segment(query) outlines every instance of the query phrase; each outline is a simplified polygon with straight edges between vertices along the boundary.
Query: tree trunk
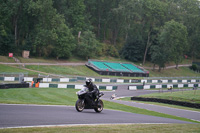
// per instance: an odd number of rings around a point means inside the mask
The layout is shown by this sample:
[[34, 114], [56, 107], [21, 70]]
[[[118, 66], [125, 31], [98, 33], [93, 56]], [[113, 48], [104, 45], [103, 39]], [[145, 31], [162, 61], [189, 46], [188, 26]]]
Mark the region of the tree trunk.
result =
[[106, 24], [104, 22], [104, 42], [106, 39]]
[[16, 18], [14, 23], [15, 31], [15, 46], [17, 46], [17, 18]]
[[114, 29], [113, 34], [113, 42], [114, 46], [116, 46], [116, 42], [118, 33], [118, 30]]
[[161, 66], [159, 66], [159, 70], [157, 71], [161, 72]]
[[155, 69], [155, 62], [153, 66], [153, 72]]
[[101, 27], [100, 22], [100, 18], [99, 16], [98, 28], [98, 36], [100, 39], [100, 29]]
[[147, 52], [149, 47], [151, 46], [150, 38], [151, 30], [150, 30], [148, 34], [148, 38], [147, 43], [145, 50], [143, 61], [143, 66], [145, 64]]
[[178, 69], [178, 63], [176, 63], [176, 69]]
[[100, 22], [101, 24], [101, 19], [100, 8], [98, 8], [98, 37], [100, 40], [100, 31], [101, 25]]
[[128, 28], [126, 31], [125, 42], [127, 41], [128, 37], [128, 29], [131, 29], [130, 28], [130, 23], [128, 24]]

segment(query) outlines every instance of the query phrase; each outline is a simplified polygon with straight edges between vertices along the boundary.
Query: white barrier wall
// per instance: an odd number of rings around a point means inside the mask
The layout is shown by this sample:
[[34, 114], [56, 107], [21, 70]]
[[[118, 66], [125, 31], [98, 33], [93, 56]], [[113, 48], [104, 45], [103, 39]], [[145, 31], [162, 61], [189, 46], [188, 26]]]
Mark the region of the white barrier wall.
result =
[[29, 81], [29, 82], [33, 81], [33, 77], [24, 77], [24, 81]]
[[60, 78], [60, 82], [69, 82], [69, 78]]
[[39, 88], [49, 88], [49, 83], [39, 83]]
[[147, 82], [147, 80], [141, 80], [141, 83], [145, 82], [146, 84]]
[[187, 83], [187, 80], [182, 80], [182, 83]]
[[150, 85], [146, 85], [145, 84], [144, 89], [150, 89]]
[[80, 89], [84, 88], [84, 85], [75, 85], [75, 89]]
[[168, 83], [168, 80], [162, 80], [162, 83]]
[[177, 80], [172, 80], [173, 83], [177, 83], [179, 81]]
[[172, 86], [173, 88], [173, 84], [169, 84], [168, 83], [167, 88], [170, 88]]
[[155, 88], [162, 88], [162, 85], [156, 85]]
[[102, 79], [102, 82], [108, 82], [109, 84], [110, 80], [111, 79]]
[[184, 86], [184, 84], [178, 84], [178, 88], [183, 88]]
[[188, 84], [188, 87], [194, 87], [194, 84]]
[[58, 88], [67, 88], [67, 84], [58, 84]]
[[158, 80], [152, 80], [152, 83], [158, 83]]
[[129, 86], [129, 90], [137, 90], [137, 87], [135, 86]]
[[106, 90], [112, 90], [112, 86], [106, 86]]
[[52, 82], [52, 78], [43, 78], [43, 82]]
[[124, 83], [124, 80], [122, 79], [117, 79], [117, 83]]
[[15, 77], [4, 77], [4, 81], [15, 81]]

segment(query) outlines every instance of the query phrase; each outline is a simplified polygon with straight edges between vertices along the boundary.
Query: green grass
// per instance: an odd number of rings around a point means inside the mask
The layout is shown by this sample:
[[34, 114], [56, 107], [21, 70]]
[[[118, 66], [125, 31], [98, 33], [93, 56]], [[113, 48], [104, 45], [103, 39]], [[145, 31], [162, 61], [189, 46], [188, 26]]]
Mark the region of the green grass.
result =
[[[75, 92], [79, 90], [63, 88], [19, 88], [17, 89], [0, 89], [0, 103], [17, 104], [31, 104], [50, 105], [65, 105], [74, 106], [75, 103], [77, 99]], [[128, 112], [142, 114], [155, 116], [168, 118], [186, 121], [193, 122], [195, 121], [193, 121], [188, 119], [170, 115], [160, 113], [143, 109], [138, 108], [125, 105], [111, 102], [107, 101], [104, 101], [104, 105], [106, 109], [110, 109]]]
[[148, 69], [149, 73], [150, 73], [150, 77], [200, 77], [200, 73], [197, 73], [189, 69], [189, 67], [179, 67], [181, 68], [177, 69], [174, 68], [162, 70], [161, 72], [158, 72], [158, 70], [153, 71], [150, 69]]
[[184, 91], [174, 92], [158, 93], [154, 93], [145, 95], [141, 95], [140, 97], [153, 98], [168, 99], [168, 100], [183, 101], [193, 103], [200, 103], [200, 90], [194, 90], [192, 91]]
[[[110, 76], [105, 76], [97, 74], [97, 73], [90, 69], [85, 66], [39, 66], [27, 65], [26, 68], [34, 70], [36, 70], [44, 72], [58, 74], [73, 75], [88, 76], [97, 77], [101, 76], [102, 77], [112, 77]], [[171, 69], [167, 69], [161, 72], [149, 70], [150, 72], [150, 77], [198, 77], [196, 76], [200, 77], [200, 73], [196, 73], [188, 68], [186, 67], [182, 67], [178, 69], [179, 70], [173, 68]], [[129, 79], [132, 77], [125, 77]], [[138, 79], [140, 78], [136, 77], [134, 78]], [[114, 77], [116, 78], [116, 76], [111, 76]], [[123, 77], [119, 77], [117, 78], [121, 78]]]
[[[122, 77], [110, 76], [106, 76], [100, 75], [85, 66], [47, 66], [29, 65], [24, 66], [29, 69], [43, 72], [55, 74], [70, 75], [88, 76], [97, 77], [105, 77], [110, 78], [108, 77], [117, 78], [122, 78]], [[167, 69], [161, 72], [149, 70], [150, 72], [150, 76], [153, 77], [182, 77], [186, 76], [189, 77], [194, 77], [199, 76], [200, 78], [200, 73], [196, 73], [190, 70], [190, 69], [186, 67], [182, 67], [177, 70], [178, 69]], [[36, 75], [39, 73], [22, 69], [19, 66], [14, 68], [14, 67], [7, 65], [0, 65], [0, 73], [5, 72], [28, 72], [30, 76], [31, 75]], [[125, 79], [129, 79], [132, 77], [123, 77]], [[139, 79], [141, 78], [135, 77], [135, 79]]]
[[[193, 60], [191, 59], [183, 59], [183, 61], [178, 65], [185, 64], [192, 64]], [[146, 61], [144, 66], [148, 67], [152, 67], [152, 69], [154, 64], [149, 61]], [[170, 63], [166, 63], [165, 66], [172, 66], [177, 65], [173, 62], [168, 62]], [[137, 62], [139, 63], [135, 63], [139, 65], [143, 63], [141, 62]], [[156, 67], [158, 67], [157, 64]], [[198, 60], [197, 59], [197, 61], [198, 61]]]
[[1, 89], [0, 92], [0, 103], [19, 104], [34, 104], [53, 105], [74, 105], [75, 101], [76, 101], [77, 97], [75, 93], [78, 90], [73, 89], [53, 88], [21, 88], [19, 89]]
[[30, 75], [35, 75], [39, 74], [36, 72], [34, 72], [22, 69], [21, 66], [14, 66], [4, 65], [0, 64], [0, 73], [28, 73]]
[[51, 59], [39, 58], [27, 58], [17, 57], [20, 61], [22, 63], [56, 63], [56, 60], [55, 59]]
[[41, 66], [31, 65], [27, 65], [26, 68], [30, 69], [44, 72], [49, 73], [64, 75], [77, 75], [84, 76], [88, 75], [88, 76], [90, 75], [95, 76], [99, 76], [98, 74], [85, 66]]
[[131, 124], [127, 125], [99, 125], [79, 126], [67, 126], [57, 127], [31, 128], [24, 128], [4, 129], [0, 129], [0, 131], [1, 133], [5, 133], [9, 132], [10, 133], [43, 133], [199, 133], [200, 131], [200, 124]]
[[123, 97], [125, 98], [121, 98], [118, 100], [129, 101], [134, 102], [147, 104], [151, 104], [156, 105], [169, 107], [173, 108], [182, 109], [194, 111], [199, 111], [200, 113], [200, 109], [192, 108], [181, 106], [169, 104], [164, 103], [152, 102], [148, 101], [150, 102], [146, 101], [135, 101], [131, 100], [131, 97]]
[[[33, 70], [37, 70], [43, 72], [56, 74], [73, 75], [87, 76], [98, 77], [108, 77], [130, 79], [130, 77], [122, 77], [110, 76], [106, 76], [100, 75], [90, 69], [85, 66], [40, 66], [37, 65], [33, 66], [27, 66], [25, 67]], [[196, 76], [200, 77], [200, 73], [196, 73], [188, 68], [189, 67], [180, 67], [178, 70], [174, 68], [170, 69], [166, 69], [161, 71], [162, 72], [158, 72], [158, 70], [152, 71], [151, 69], [147, 69], [150, 73], [150, 77], [198, 77]], [[77, 62], [85, 62], [88, 60], [84, 60], [76, 57], [73, 57], [67, 60], [46, 59], [44, 58], [33, 58], [25, 59], [21, 57], [18, 57], [19, 60], [23, 63], [58, 63]], [[100, 57], [95, 59], [107, 61], [126, 62], [131, 62], [124, 59], [108, 57]], [[9, 69], [0, 65], [0, 72], [20, 72], [27, 72], [27, 70], [20, 69], [20, 70], [16, 68]], [[11, 58], [4, 56], [0, 56], [0, 62], [13, 62], [15, 61]], [[191, 63], [191, 60], [184, 60], [182, 64], [186, 64]], [[148, 62], [146, 62], [145, 66], [152, 67], [153, 65], [152, 63]], [[33, 72], [29, 71], [30, 75], [34, 74]], [[137, 79], [141, 79], [141, 77], [134, 77]], [[171, 63], [167, 65], [174, 65], [174, 63]], [[138, 65], [142, 63], [134, 63]], [[39, 73], [35, 73], [36, 75]]]
[[38, 58], [35, 57], [31, 58], [33, 57], [28, 58], [28, 59], [20, 57], [16, 57], [21, 61], [19, 62], [26, 63], [60, 63], [75, 62], [85, 62], [87, 61], [77, 57], [70, 57], [72, 58], [65, 60], [67, 59], [60, 59], [58, 60], [54, 58], [45, 58], [39, 57], [41, 58], [37, 57]]
[[127, 62], [132, 63], [134, 62], [124, 59], [120, 58], [116, 58], [108, 56], [104, 56], [102, 57], [98, 57], [94, 59], [99, 60], [107, 61], [120, 62]]
[[15, 63], [13, 62], [15, 62], [14, 59], [7, 56], [0, 56], [0, 62]]

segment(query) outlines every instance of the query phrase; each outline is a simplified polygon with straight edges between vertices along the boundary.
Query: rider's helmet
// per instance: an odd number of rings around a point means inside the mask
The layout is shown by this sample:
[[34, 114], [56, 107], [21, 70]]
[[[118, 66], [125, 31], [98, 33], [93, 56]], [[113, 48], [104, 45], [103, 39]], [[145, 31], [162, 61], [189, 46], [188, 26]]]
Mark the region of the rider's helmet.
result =
[[88, 86], [89, 87], [92, 83], [92, 79], [87, 79], [86, 82], [86, 86]]

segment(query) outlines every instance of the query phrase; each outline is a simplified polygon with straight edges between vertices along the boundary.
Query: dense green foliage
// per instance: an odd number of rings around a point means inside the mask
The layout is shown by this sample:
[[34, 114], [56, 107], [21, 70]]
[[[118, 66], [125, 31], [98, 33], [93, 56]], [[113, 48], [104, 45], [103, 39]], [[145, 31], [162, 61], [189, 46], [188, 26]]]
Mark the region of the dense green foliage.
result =
[[[178, 65], [181, 61], [184, 55], [194, 58], [200, 57], [199, 53], [200, 49], [200, 0], [117, 0], [113, 1], [107, 0], [20, 0], [16, 1], [10, 0], [1, 0], [0, 9], [0, 55], [6, 55], [10, 52], [21, 55], [22, 50], [31, 50], [31, 56], [62, 58], [68, 58], [73, 55], [82, 57], [83, 58], [93, 58], [97, 56], [107, 55], [117, 57], [121, 56], [132, 61], [142, 61], [144, 65], [146, 59], [164, 68], [166, 62], [173, 61]], [[172, 55], [172, 58], [168, 58], [168, 54]], [[166, 49], [171, 46], [171, 50]]]
[[159, 41], [158, 45], [153, 45], [151, 48], [152, 55], [152, 59], [153, 63], [157, 64], [161, 70], [162, 67], [165, 67], [165, 63], [168, 61], [175, 61], [173, 62], [177, 65], [175, 66], [178, 67], [178, 65], [183, 59], [183, 57], [184, 53], [188, 51], [187, 34], [187, 30], [185, 26], [184, 25], [174, 21], [174, 20], [167, 22], [164, 26], [158, 38], [159, 40]]
[[200, 66], [196, 64], [192, 64], [194, 65], [190, 66], [190, 70], [191, 69], [194, 71], [199, 73], [200, 71]]

